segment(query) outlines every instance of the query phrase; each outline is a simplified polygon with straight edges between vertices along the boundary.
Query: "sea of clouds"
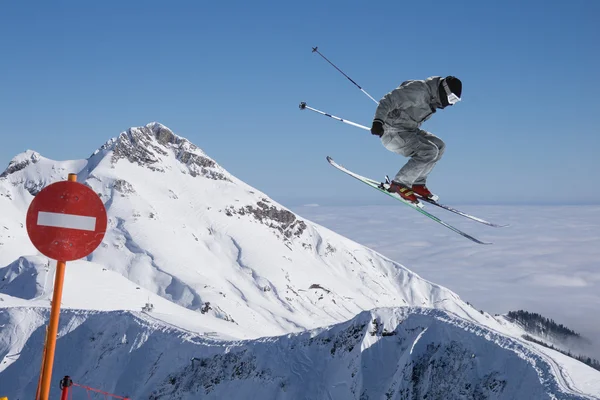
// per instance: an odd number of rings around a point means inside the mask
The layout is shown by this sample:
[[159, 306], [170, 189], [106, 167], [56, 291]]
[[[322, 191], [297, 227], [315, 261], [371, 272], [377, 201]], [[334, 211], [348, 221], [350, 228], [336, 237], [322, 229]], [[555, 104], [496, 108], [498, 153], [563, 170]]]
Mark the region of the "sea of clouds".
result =
[[292, 209], [298, 214], [373, 249], [405, 266], [426, 279], [449, 288], [476, 307], [493, 314], [522, 309], [541, 314], [580, 333], [595, 344], [571, 349], [600, 359], [600, 263], [600, 206], [524, 206], [520, 205], [500, 206], [455, 206], [464, 211], [498, 223], [509, 223], [510, 227], [500, 228], [488, 227], [430, 206], [426, 209], [455, 226], [480, 239], [495, 243], [487, 246], [473, 243], [429, 219], [399, 204], [384, 206], [372, 206], [320, 207], [313, 204]]

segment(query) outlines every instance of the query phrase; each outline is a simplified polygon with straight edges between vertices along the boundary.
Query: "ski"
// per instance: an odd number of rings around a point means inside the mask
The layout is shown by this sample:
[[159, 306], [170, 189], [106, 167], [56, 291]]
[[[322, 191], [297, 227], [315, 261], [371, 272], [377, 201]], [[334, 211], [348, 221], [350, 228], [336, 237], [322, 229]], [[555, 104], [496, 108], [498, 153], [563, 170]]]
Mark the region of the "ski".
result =
[[410, 207], [438, 223], [466, 238], [478, 244], [493, 244], [491, 243], [481, 241], [451, 225], [445, 222], [436, 216], [418, 206], [403, 199], [395, 193], [391, 193], [384, 189], [382, 183], [362, 176], [355, 173], [338, 164], [329, 156], [326, 157], [329, 164], [343, 172], [368, 185], [384, 193]]
[[508, 227], [510, 224], [499, 224], [493, 223], [483, 219], [463, 212], [459, 210], [455, 209], [451, 207], [429, 199], [421, 197], [419, 197], [420, 200], [451, 212], [462, 216], [485, 225], [493, 227]]
[[[495, 227], [508, 227], [508, 224], [502, 225], [493, 223], [483, 219], [466, 213], [446, 205], [440, 203], [436, 200], [431, 199], [423, 197], [415, 193], [420, 201], [428, 203], [454, 213], [460, 215], [476, 222], [478, 222], [488, 226]], [[364, 178], [375, 184], [378, 184], [378, 182], [368, 178]], [[390, 180], [388, 176], [386, 176], [386, 183], [390, 183]]]

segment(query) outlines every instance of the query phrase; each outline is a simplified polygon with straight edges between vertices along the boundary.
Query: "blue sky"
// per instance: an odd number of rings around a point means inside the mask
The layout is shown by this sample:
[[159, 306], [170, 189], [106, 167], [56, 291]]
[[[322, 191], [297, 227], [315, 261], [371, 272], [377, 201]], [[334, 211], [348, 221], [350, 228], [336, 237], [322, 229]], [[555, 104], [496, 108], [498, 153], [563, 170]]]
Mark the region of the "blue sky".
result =
[[433, 75], [455, 75], [463, 81], [463, 102], [437, 113], [422, 126], [447, 142], [447, 152], [429, 178], [429, 186], [449, 203], [600, 203], [598, 152], [600, 140], [597, 118], [600, 102], [600, 57], [598, 52], [600, 1], [557, 2], [512, 0], [500, 2], [350, 2], [346, 1], [254, 2], [73, 1], [0, 3], [0, 119], [1, 125], [0, 170], [17, 154], [31, 148], [52, 159], [84, 159], [107, 140], [132, 126], [159, 121], [202, 148], [230, 172], [284, 204], [388, 204], [391, 200], [331, 168], [324, 159], [328, 155], [358, 173], [376, 178], [394, 174], [408, 160], [387, 150], [370, 133], [297, 108], [300, 101], [322, 110], [370, 126], [376, 105], [310, 49], [318, 45], [320, 50], [377, 99], [406, 79], [423, 79]]

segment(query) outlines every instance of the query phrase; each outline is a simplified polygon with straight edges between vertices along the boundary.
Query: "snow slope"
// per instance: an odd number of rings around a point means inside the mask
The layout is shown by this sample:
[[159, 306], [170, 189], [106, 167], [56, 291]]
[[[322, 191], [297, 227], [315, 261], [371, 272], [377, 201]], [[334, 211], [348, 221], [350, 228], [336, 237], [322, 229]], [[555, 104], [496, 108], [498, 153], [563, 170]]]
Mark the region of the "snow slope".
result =
[[[108, 231], [101, 246], [85, 260], [68, 263], [63, 305], [66, 311], [56, 361], [64, 366], [61, 373], [55, 366], [55, 378], [68, 373], [77, 381], [146, 397], [154, 390], [159, 398], [192, 398], [200, 389], [191, 384], [174, 388], [164, 383], [170, 373], [188, 381], [195, 374], [182, 366], [190, 361], [184, 350], [226, 358], [231, 348], [262, 346], [255, 363], [266, 365], [284, 357], [292, 357], [291, 365], [273, 368], [291, 394], [287, 397], [249, 374], [246, 381], [217, 384], [209, 396], [225, 395], [235, 387], [270, 398], [294, 398], [308, 381], [319, 387], [310, 392], [319, 398], [333, 385], [342, 385], [331, 393], [334, 399], [360, 395], [363, 385], [377, 398], [381, 396], [375, 375], [357, 376], [312, 374], [320, 368], [335, 371], [342, 365], [323, 360], [303, 373], [302, 361], [293, 350], [310, 335], [327, 335], [372, 317], [363, 311], [386, 307], [411, 307], [373, 312], [374, 318], [390, 319], [390, 331], [395, 331], [400, 321], [425, 318], [436, 333], [430, 340], [445, 348], [455, 341], [465, 348], [479, 349], [473, 338], [486, 335], [485, 347], [475, 359], [481, 368], [460, 378], [471, 384], [463, 396], [475, 396], [475, 390], [490, 390], [490, 398], [511, 398], [519, 384], [537, 395], [555, 393], [571, 397], [579, 392], [600, 395], [600, 374], [576, 362], [559, 362], [549, 354], [516, 338], [523, 332], [515, 326], [474, 309], [449, 290], [427, 281], [390, 259], [296, 215], [264, 194], [232, 176], [196, 146], [157, 123], [131, 129], [106, 143], [86, 160], [55, 162], [29, 150], [15, 158], [0, 179], [0, 267], [0, 304], [3, 321], [0, 325], [0, 389], [10, 386], [9, 395], [26, 396], [35, 388], [43, 328], [51, 295], [54, 263], [41, 256], [28, 240], [23, 224], [29, 203], [43, 187], [74, 172], [101, 196], [109, 213]], [[416, 361], [404, 357], [407, 350], [395, 343], [394, 357], [383, 356], [388, 350], [367, 357], [370, 367], [379, 362], [378, 369], [400, 368], [386, 383], [394, 398], [433, 391], [437, 386], [429, 367], [420, 370], [416, 384], [401, 386]], [[529, 373], [510, 375], [482, 353], [497, 354], [497, 360], [530, 357], [536, 360], [521, 367]], [[121, 337], [156, 337], [154, 344], [140, 353]], [[89, 344], [110, 330], [110, 357]], [[497, 371], [506, 382], [500, 392], [486, 385], [485, 375]], [[361, 359], [370, 347], [368, 341], [348, 352]], [[142, 383], [133, 370], [160, 370]], [[320, 359], [324, 348], [316, 347], [310, 353]], [[168, 358], [152, 359], [151, 352], [169, 354]], [[146, 303], [154, 304], [151, 312], [140, 313]], [[330, 330], [306, 331], [332, 325]], [[429, 328], [420, 337], [429, 339]], [[256, 339], [286, 334], [280, 338]], [[459, 352], [451, 358], [464, 359]], [[141, 347], [147, 340], [135, 340]], [[181, 341], [182, 335], [193, 339]], [[255, 341], [231, 342], [242, 339]]]
[[22, 255], [36, 255], [21, 224], [32, 196], [46, 184], [66, 177], [69, 172], [78, 172], [78, 181], [84, 182], [100, 194], [109, 212], [108, 230], [102, 245], [87, 259], [121, 275], [140, 286], [181, 306], [196, 311], [205, 310], [216, 319], [243, 324], [245, 337], [257, 337], [307, 329], [350, 319], [360, 311], [385, 306], [412, 305], [443, 308], [470, 319], [481, 320], [482, 316], [445, 288], [426, 281], [400, 265], [360, 245], [299, 217], [256, 190], [232, 176], [190, 142], [175, 135], [162, 125], [154, 123], [142, 128], [133, 128], [108, 142], [85, 161], [54, 163], [32, 152], [18, 156], [0, 183], [0, 193], [5, 192], [9, 196], [0, 197], [3, 220], [8, 228], [0, 237], [4, 244], [0, 263], [12, 263]]

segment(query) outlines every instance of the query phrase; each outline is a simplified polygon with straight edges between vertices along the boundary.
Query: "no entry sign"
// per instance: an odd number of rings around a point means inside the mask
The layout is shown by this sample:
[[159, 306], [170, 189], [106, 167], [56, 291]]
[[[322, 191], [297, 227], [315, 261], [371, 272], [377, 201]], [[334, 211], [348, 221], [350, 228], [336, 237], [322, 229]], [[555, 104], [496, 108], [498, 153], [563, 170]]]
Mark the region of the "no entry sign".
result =
[[85, 257], [95, 250], [101, 242], [106, 231], [107, 219], [105, 207], [97, 194], [90, 188], [80, 183], [72, 181], [63, 181], [49, 185], [37, 194], [29, 207], [26, 220], [27, 232], [34, 246], [43, 254], [51, 259], [63, 261], [71, 261]]

